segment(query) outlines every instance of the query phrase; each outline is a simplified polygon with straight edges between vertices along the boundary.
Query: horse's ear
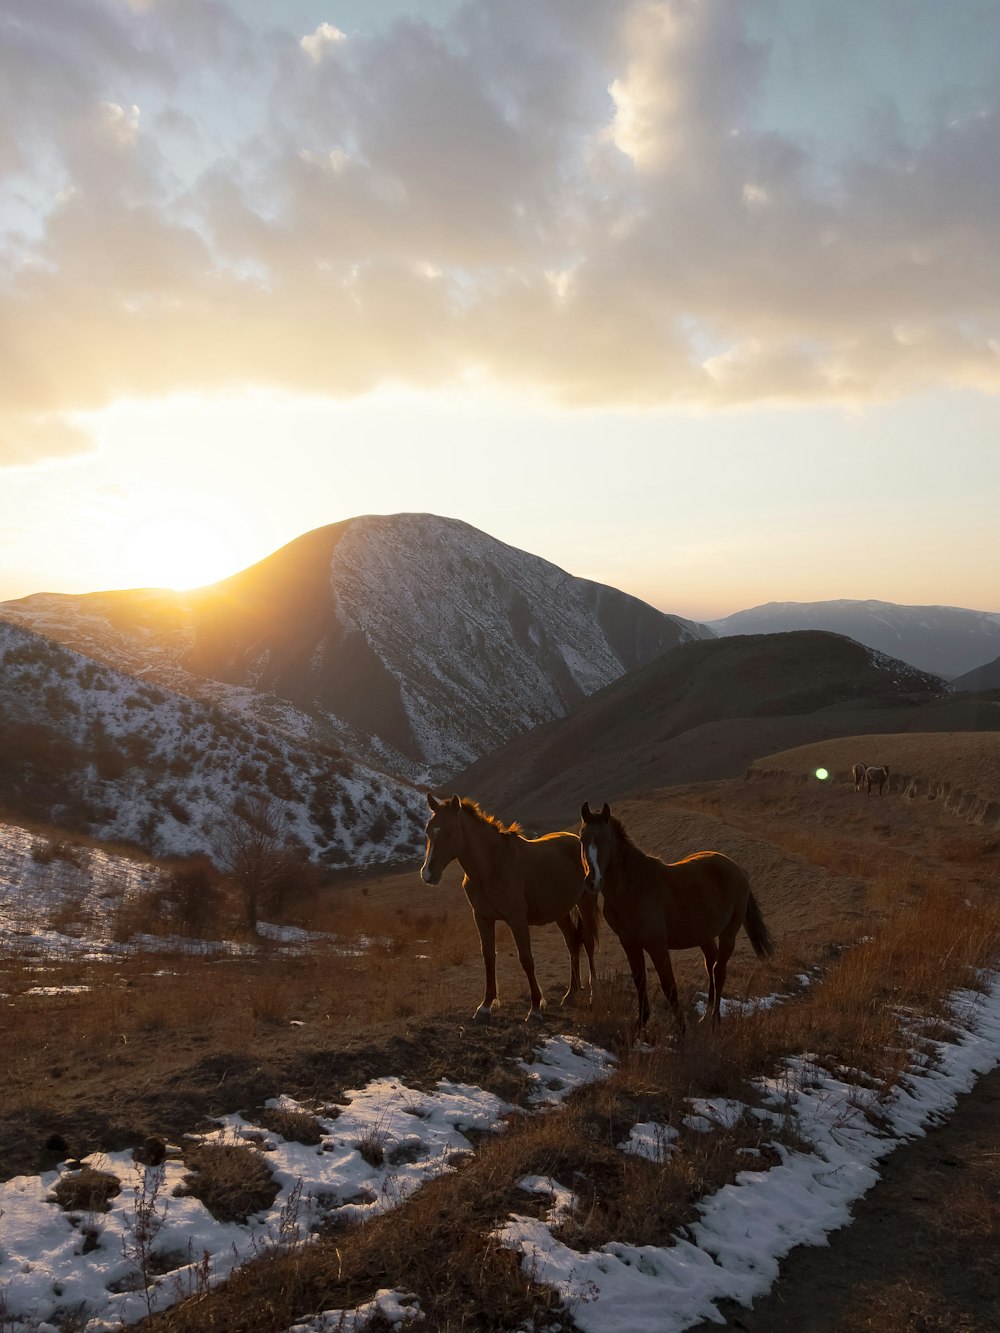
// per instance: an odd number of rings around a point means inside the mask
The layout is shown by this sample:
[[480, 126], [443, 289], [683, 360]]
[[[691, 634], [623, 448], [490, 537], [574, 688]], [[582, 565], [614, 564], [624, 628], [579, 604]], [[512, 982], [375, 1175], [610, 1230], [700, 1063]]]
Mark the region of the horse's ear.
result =
[[437, 801], [432, 791], [428, 790], [426, 794], [428, 804], [431, 810], [435, 812], [440, 808], [440, 802]]
[[461, 799], [457, 794], [453, 794], [450, 801], [450, 806], [453, 811], [457, 813], [460, 811], [461, 805]]
[[602, 822], [608, 822], [611, 817], [611, 810], [609, 804], [605, 802], [601, 811], [600, 818]]
[[589, 801], [585, 801], [581, 808], [581, 815], [583, 822], [590, 822], [593, 818], [591, 810], [589, 805]]

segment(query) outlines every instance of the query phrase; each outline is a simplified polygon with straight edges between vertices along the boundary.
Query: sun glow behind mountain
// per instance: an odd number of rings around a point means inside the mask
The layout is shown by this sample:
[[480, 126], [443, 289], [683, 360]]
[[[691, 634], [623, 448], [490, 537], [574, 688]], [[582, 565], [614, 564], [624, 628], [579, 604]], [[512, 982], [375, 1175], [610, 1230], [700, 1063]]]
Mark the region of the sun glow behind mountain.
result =
[[241, 560], [221, 532], [205, 521], [193, 517], [160, 515], [135, 528], [123, 545], [121, 586], [140, 587], [163, 587], [180, 591], [216, 582], [240, 568]]

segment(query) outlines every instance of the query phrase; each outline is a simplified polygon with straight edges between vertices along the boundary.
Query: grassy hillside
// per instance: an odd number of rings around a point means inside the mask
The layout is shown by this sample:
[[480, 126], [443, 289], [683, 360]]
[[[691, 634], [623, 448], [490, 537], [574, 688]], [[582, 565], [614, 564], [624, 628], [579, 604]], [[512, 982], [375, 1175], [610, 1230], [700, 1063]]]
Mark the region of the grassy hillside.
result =
[[[919, 715], [923, 727], [929, 710], [944, 709], [954, 730], [972, 724], [975, 705], [952, 702], [942, 681], [840, 636], [815, 630], [782, 634], [746, 636], [684, 644], [585, 701], [565, 719], [537, 729], [457, 775], [452, 785], [510, 817], [561, 822], [575, 819], [582, 798], [609, 799], [642, 788], [739, 775], [761, 754], [810, 740], [859, 732], [907, 730]], [[968, 721], [955, 720], [956, 709], [968, 713]]]

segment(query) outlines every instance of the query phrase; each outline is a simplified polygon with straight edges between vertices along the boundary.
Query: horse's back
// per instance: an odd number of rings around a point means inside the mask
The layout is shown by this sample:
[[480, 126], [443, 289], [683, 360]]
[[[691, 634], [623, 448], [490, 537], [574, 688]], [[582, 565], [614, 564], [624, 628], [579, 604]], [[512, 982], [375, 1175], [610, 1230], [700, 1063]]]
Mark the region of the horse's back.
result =
[[580, 840], [577, 834], [559, 831], [531, 839], [521, 838], [518, 847], [522, 886], [530, 920], [539, 924], [563, 916], [575, 906], [586, 887], [580, 853]]
[[671, 948], [695, 947], [716, 936], [737, 917], [742, 923], [750, 893], [749, 878], [744, 870], [726, 854], [710, 850], [696, 852], [664, 867], [664, 873], [660, 875], [660, 895], [664, 922]]
[[581, 865], [580, 854], [580, 840], [577, 834], [564, 831], [557, 831], [542, 835], [536, 838], [519, 838], [519, 849], [525, 862], [540, 865], [549, 864], [557, 867], [571, 861], [576, 867]]
[[696, 888], [704, 876], [725, 885], [730, 883], [749, 886], [749, 879], [742, 867], [725, 853], [712, 850], [703, 850], [691, 854], [673, 863], [668, 863], [668, 869], [686, 871], [682, 881]]

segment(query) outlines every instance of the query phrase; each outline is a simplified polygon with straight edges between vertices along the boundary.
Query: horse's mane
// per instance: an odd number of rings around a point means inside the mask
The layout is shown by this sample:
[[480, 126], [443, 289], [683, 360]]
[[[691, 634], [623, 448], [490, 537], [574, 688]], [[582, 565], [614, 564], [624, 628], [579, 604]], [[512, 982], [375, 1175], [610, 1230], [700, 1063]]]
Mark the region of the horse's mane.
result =
[[658, 873], [658, 868], [665, 864], [661, 859], [637, 846], [632, 840], [618, 816], [611, 815], [610, 824], [617, 841], [618, 853], [620, 859], [620, 872], [630, 878], [634, 884], [645, 882], [650, 876]]
[[507, 834], [522, 835], [522, 829], [516, 821], [509, 824], [505, 824], [495, 816], [483, 810], [473, 798], [461, 797], [461, 809], [479, 822], [493, 828], [501, 834]]
[[626, 830], [621, 820], [616, 816], [612, 815], [610, 819], [610, 824], [621, 844], [624, 850], [638, 850]]

